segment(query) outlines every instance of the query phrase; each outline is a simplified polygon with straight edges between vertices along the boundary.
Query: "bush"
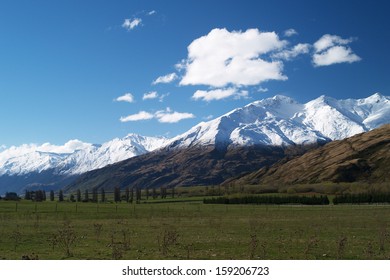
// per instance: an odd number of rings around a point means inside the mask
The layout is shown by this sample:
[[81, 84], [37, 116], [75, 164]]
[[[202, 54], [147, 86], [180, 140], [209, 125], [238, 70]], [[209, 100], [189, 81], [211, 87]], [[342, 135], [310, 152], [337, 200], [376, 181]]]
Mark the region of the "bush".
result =
[[20, 199], [20, 197], [16, 194], [18, 193], [12, 192], [7, 192], [5, 195], [4, 200], [6, 200], [19, 201]]

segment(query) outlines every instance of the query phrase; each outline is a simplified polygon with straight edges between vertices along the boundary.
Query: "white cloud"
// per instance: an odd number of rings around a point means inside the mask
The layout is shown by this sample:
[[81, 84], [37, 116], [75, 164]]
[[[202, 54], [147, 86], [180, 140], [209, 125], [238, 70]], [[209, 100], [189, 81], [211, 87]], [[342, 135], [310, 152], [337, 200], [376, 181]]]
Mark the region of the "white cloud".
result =
[[148, 16], [156, 14], [157, 12], [154, 10], [151, 11], [146, 14], [150, 15]]
[[346, 45], [352, 42], [354, 38], [344, 39], [336, 35], [324, 34], [319, 40], [315, 42], [313, 46], [314, 46], [315, 50], [317, 53], [325, 50], [336, 45]]
[[361, 60], [361, 58], [355, 54], [349, 46], [346, 46], [350, 43], [354, 41], [354, 38], [344, 39], [336, 35], [331, 35], [327, 34], [322, 36], [319, 40], [314, 43], [315, 54], [313, 56], [313, 64], [316, 66], [326, 66], [338, 63], [351, 63], [356, 62]]
[[176, 123], [184, 119], [193, 118], [196, 116], [191, 113], [182, 113], [174, 111], [173, 111], [169, 108], [164, 109], [166, 110], [160, 110], [153, 114], [145, 111], [140, 111], [139, 113], [127, 116], [128, 117], [121, 117], [120, 120], [122, 122], [137, 121], [153, 119], [157, 119], [160, 123]]
[[177, 79], [178, 77], [176, 73], [169, 73], [171, 74], [166, 74], [168, 75], [158, 77], [155, 81], [152, 82], [153, 85], [161, 83], [170, 83]]
[[159, 98], [159, 102], [163, 102], [165, 97], [169, 96], [170, 93], [165, 93], [167, 94], [163, 94], [158, 97]]
[[75, 139], [69, 141], [63, 145], [59, 146], [57, 145], [53, 145], [49, 143], [45, 143], [39, 146], [37, 146], [37, 151], [45, 152], [58, 153], [72, 153], [77, 150], [80, 150], [88, 148], [92, 146], [93, 145], [89, 143], [85, 143], [77, 139]]
[[145, 93], [143, 96], [143, 100], [159, 99], [158, 100], [160, 101], [158, 102], [163, 102], [165, 97], [169, 96], [169, 93], [163, 94], [159, 94], [155, 91], [150, 91], [152, 92]]
[[182, 113], [174, 111], [173, 111], [169, 108], [168, 108], [165, 110], [159, 111], [155, 113], [155, 116], [159, 122], [164, 123], [176, 123], [184, 119], [195, 118], [195, 117], [196, 116], [191, 113]]
[[215, 89], [207, 91], [202, 90], [198, 90], [193, 94], [192, 99], [197, 100], [201, 100], [209, 102], [210, 101], [215, 100], [219, 100], [224, 99], [229, 97], [233, 97], [235, 99], [246, 98], [249, 96], [249, 92], [246, 90], [239, 90], [235, 88], [227, 88], [225, 89]]
[[286, 60], [291, 60], [301, 54], [305, 54], [309, 53], [311, 47], [310, 44], [306, 44], [300, 43], [296, 45], [291, 49], [285, 49], [272, 55], [273, 58], [281, 59]]
[[298, 32], [294, 29], [290, 28], [292, 29], [289, 29], [284, 32], [284, 36], [289, 37], [296, 35], [298, 35]]
[[155, 99], [159, 97], [157, 92], [155, 91], [151, 91], [153, 92], [145, 93], [143, 96], [143, 100], [151, 99]]
[[323, 52], [316, 54], [313, 55], [313, 62], [315, 66], [326, 66], [338, 63], [351, 63], [356, 62], [361, 60], [361, 58], [355, 54], [353, 52], [349, 47], [341, 46], [334, 46]]
[[121, 102], [125, 102], [132, 103], [134, 102], [134, 97], [131, 93], [127, 93], [115, 99], [115, 101]]
[[259, 87], [257, 91], [258, 92], [259, 92], [263, 93], [268, 92], [268, 88], [260, 87]]
[[204, 118], [202, 119], [207, 121], [212, 119], [215, 117], [213, 115], [209, 115], [205, 117], [202, 117]]
[[154, 115], [145, 111], [140, 111], [140, 112], [135, 114], [129, 115], [125, 117], [121, 117], [120, 120], [122, 122], [136, 121], [147, 120], [154, 118]]
[[142, 23], [142, 19], [140, 18], [136, 18], [132, 19], [125, 19], [122, 25], [122, 27], [129, 31], [134, 29], [136, 27]]
[[188, 59], [175, 67], [186, 69], [186, 73], [180, 82], [181, 85], [207, 85], [215, 87], [223, 87], [230, 84], [237, 86], [245, 86], [256, 85], [269, 80], [285, 80], [288, 78], [282, 74], [283, 64], [281, 61], [267, 61], [261, 56], [283, 48], [288, 42], [279, 39], [278, 35], [274, 32], [261, 32], [257, 29], [249, 29], [245, 32], [239, 31], [230, 32], [225, 29], [213, 29], [210, 33], [193, 41], [188, 47]]

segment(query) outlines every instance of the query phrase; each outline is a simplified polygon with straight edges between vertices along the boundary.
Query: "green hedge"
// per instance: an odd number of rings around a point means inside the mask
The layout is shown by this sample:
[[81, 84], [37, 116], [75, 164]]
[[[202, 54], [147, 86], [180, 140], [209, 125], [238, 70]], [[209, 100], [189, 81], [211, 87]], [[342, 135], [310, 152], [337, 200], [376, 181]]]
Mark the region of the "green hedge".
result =
[[206, 198], [202, 201], [206, 204], [273, 204], [275, 205], [288, 204], [317, 205], [329, 205], [329, 200], [327, 196], [299, 196], [295, 195], [283, 196], [278, 196], [272, 195], [274, 196], [254, 196], [232, 197], [224, 197], [210, 198]]
[[372, 194], [366, 193], [363, 193], [359, 194], [349, 194], [339, 195], [334, 198], [333, 201], [334, 204], [342, 204], [346, 203], [351, 204], [359, 204], [366, 203], [370, 204], [375, 203], [390, 203], [390, 193], [380, 193]]

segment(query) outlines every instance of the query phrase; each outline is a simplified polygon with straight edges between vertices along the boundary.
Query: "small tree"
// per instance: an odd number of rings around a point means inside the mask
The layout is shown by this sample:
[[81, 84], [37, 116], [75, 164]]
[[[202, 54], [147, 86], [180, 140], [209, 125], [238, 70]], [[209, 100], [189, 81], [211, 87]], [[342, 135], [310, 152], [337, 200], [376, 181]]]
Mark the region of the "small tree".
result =
[[58, 201], [60, 202], [64, 201], [63, 191], [61, 190], [60, 189], [59, 194]]
[[54, 201], [54, 192], [52, 189], [50, 192], [49, 198], [50, 196], [50, 201]]
[[121, 200], [120, 189], [119, 187], [115, 187], [114, 192], [114, 201], [116, 202], [120, 202]]
[[130, 195], [130, 203], [133, 203], [134, 197], [134, 188], [131, 188]]
[[77, 202], [81, 202], [81, 193], [80, 189], [78, 189], [76, 194], [76, 198]]
[[96, 203], [97, 201], [98, 203], [98, 192], [96, 188], [93, 188], [92, 191], [92, 201]]
[[166, 187], [161, 187], [160, 190], [161, 198], [164, 199], [167, 197], [167, 191]]
[[39, 190], [35, 191], [35, 196], [34, 201], [39, 202], [43, 201], [43, 191]]
[[105, 202], [106, 198], [105, 197], [105, 192], [103, 188], [101, 190], [101, 202]]
[[31, 200], [31, 192], [26, 190], [25, 195], [25, 199], [27, 200]]
[[136, 203], [139, 204], [141, 200], [141, 189], [140, 188], [136, 188]]
[[152, 191], [152, 195], [153, 199], [156, 199], [158, 195], [157, 194], [156, 188], [153, 188]]
[[128, 186], [125, 191], [125, 199], [127, 203], [130, 201], [130, 191]]
[[88, 190], [85, 190], [84, 197], [84, 201], [87, 202], [89, 201], [89, 194]]

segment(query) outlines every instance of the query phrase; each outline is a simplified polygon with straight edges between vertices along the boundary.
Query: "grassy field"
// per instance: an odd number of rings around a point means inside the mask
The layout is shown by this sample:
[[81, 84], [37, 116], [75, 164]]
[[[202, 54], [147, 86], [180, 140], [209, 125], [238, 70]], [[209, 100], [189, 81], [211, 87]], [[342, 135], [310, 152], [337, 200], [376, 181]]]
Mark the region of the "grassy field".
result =
[[390, 259], [390, 205], [346, 205], [312, 206], [206, 205], [192, 198], [187, 201], [172, 199], [164, 203], [145, 203], [137, 204], [48, 202], [36, 203], [29, 201], [12, 202], [0, 201], [0, 259], [20, 259], [24, 258], [53, 259]]

